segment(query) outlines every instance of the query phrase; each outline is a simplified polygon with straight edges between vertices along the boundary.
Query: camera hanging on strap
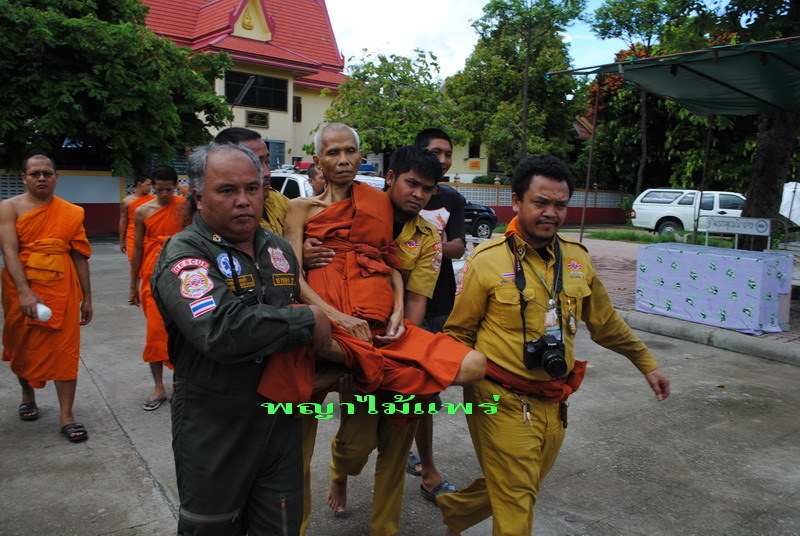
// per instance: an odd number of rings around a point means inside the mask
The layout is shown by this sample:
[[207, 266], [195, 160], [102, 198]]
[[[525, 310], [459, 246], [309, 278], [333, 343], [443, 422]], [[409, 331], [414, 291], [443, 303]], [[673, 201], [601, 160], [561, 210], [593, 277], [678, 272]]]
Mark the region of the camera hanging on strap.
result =
[[[543, 368], [546, 373], [555, 379], [563, 378], [567, 372], [567, 367], [563, 337], [560, 293], [563, 291], [562, 270], [562, 262], [558, 237], [556, 235], [553, 242], [555, 275], [553, 284], [554, 288], [547, 306], [534, 302], [546, 309], [545, 318], [545, 334], [539, 339], [527, 340], [526, 317], [527, 300], [524, 294], [526, 280], [522, 263], [521, 252], [517, 252], [513, 235], [507, 238], [506, 242], [514, 257], [514, 281], [520, 296], [520, 309], [523, 331], [523, 361], [527, 369]], [[545, 289], [549, 293], [546, 282], [542, 276], [538, 274]]]

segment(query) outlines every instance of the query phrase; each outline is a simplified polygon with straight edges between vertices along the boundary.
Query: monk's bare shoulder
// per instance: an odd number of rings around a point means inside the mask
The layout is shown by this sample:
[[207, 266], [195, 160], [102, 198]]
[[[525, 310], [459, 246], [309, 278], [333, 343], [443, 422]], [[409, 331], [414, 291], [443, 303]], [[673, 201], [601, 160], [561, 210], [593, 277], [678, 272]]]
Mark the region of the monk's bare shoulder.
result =
[[161, 207], [158, 203], [158, 199], [156, 198], [143, 204], [135, 209], [134, 214], [134, 220], [142, 222], [155, 212]]
[[135, 194], [131, 194], [127, 196], [120, 202], [122, 206], [127, 208], [130, 204], [138, 198]]
[[287, 222], [290, 217], [296, 222], [299, 221], [305, 222], [308, 218], [330, 206], [331, 202], [324, 199], [322, 195], [308, 198], [298, 197], [290, 200], [287, 206]]
[[32, 203], [29, 195], [24, 193], [19, 195], [0, 201], [0, 218], [4, 221], [15, 221], [29, 211], [43, 204]]

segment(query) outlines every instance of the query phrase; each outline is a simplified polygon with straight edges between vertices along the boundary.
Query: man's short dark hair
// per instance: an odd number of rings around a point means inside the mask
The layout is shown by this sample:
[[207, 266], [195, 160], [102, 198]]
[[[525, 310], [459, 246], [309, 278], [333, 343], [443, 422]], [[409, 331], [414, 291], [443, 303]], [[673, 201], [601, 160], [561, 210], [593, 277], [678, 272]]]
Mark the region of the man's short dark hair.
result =
[[134, 179], [134, 186], [135, 186], [148, 180], [150, 178], [146, 175], [137, 175]]
[[55, 160], [51, 157], [47, 155], [40, 153], [36, 153], [27, 156], [23, 159], [22, 164], [22, 171], [25, 172], [27, 168], [28, 161], [32, 159], [47, 159], [49, 160], [54, 171], [57, 171], [57, 166]]
[[176, 183], [178, 182], [178, 177], [175, 169], [170, 166], [165, 165], [155, 167], [151, 171], [151, 178], [154, 184], [157, 180], [166, 181], [170, 181]]
[[404, 146], [395, 150], [391, 157], [388, 169], [394, 173], [395, 177], [399, 177], [400, 175], [409, 171], [415, 171], [424, 178], [430, 179], [438, 183], [442, 176], [442, 169], [437, 157], [430, 150], [417, 146]]
[[253, 130], [241, 127], [230, 127], [219, 132], [216, 136], [213, 141], [219, 144], [223, 144], [227, 143], [236, 144], [252, 140], [261, 140], [262, 138], [261, 134]]
[[575, 189], [571, 174], [565, 163], [557, 157], [550, 155], [537, 155], [527, 157], [520, 161], [515, 169], [512, 181], [512, 191], [516, 194], [519, 199], [523, 199], [525, 192], [529, 189], [532, 178], [536, 175], [540, 175], [559, 182], [566, 182], [569, 189], [569, 196], [571, 197]]
[[421, 131], [414, 139], [414, 145], [420, 147], [427, 148], [434, 139], [444, 139], [452, 146], [453, 144], [448, 134], [440, 128], [428, 128]]
[[317, 172], [321, 173], [321, 169], [320, 171], [314, 163], [307, 168], [307, 173], [308, 177], [313, 177]]

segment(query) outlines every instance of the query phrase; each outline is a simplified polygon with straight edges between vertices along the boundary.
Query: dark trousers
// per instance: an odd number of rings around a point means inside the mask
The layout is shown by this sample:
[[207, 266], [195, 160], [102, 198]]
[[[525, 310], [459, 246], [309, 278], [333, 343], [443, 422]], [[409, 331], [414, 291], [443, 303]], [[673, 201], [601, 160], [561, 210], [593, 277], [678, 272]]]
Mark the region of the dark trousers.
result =
[[247, 535], [251, 536], [294, 535], [299, 533], [303, 510], [301, 429], [299, 420], [284, 414], [269, 415], [259, 404], [267, 400], [253, 391], [245, 393], [235, 390], [217, 391], [176, 380], [172, 411], [173, 446], [181, 507], [177, 534], [197, 536]]

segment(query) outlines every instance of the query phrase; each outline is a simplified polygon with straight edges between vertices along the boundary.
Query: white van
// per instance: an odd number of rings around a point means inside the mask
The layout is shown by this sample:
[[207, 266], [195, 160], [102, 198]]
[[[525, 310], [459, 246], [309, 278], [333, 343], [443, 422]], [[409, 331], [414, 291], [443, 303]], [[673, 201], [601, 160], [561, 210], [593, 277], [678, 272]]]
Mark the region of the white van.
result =
[[694, 229], [694, 216], [699, 215], [698, 230], [704, 232], [707, 227], [707, 216], [725, 216], [740, 217], [745, 201], [745, 197], [735, 192], [703, 191], [698, 207], [698, 190], [690, 190], [662, 188], [645, 190], [637, 197], [632, 206], [631, 219], [633, 225], [663, 234], [670, 234], [677, 231]]
[[[313, 196], [313, 191], [308, 181], [308, 175], [295, 173], [276, 170], [271, 172], [271, 187], [291, 199], [298, 197], [309, 197]], [[360, 174], [356, 176], [356, 180], [366, 183], [378, 189], [383, 190], [385, 182], [383, 178]]]

